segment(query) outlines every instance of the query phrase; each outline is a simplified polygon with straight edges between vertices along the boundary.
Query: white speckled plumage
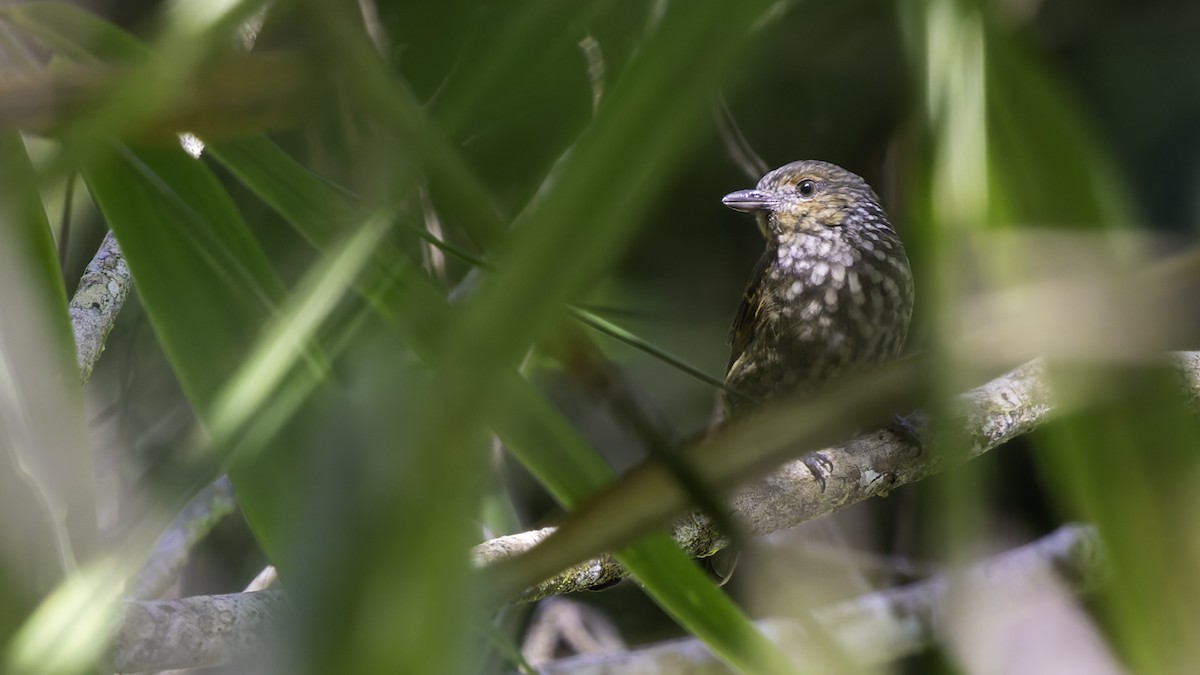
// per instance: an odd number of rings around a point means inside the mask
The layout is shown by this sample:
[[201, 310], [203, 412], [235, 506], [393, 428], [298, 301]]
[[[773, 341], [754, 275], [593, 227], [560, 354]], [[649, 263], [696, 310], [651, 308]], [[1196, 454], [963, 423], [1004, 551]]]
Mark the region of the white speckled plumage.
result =
[[732, 193], [723, 200], [730, 207], [755, 213], [768, 244], [748, 287], [731, 332], [731, 355], [725, 384], [735, 393], [725, 396], [727, 412], [734, 413], [765, 400], [792, 393], [811, 393], [838, 375], [897, 357], [903, 347], [911, 315], [913, 298], [912, 277], [903, 247], [873, 191], [862, 178], [827, 162], [803, 161], [783, 166], [765, 175], [755, 189]]

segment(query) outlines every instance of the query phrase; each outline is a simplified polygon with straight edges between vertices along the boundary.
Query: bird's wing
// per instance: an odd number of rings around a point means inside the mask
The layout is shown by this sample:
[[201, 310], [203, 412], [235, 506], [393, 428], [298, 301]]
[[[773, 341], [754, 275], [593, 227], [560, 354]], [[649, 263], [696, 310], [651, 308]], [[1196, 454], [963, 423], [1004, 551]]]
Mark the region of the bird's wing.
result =
[[762, 307], [762, 281], [771, 260], [775, 254], [773, 250], [767, 249], [757, 262], [745, 290], [729, 334], [730, 355], [726, 371], [727, 375], [753, 338], [753, 331], [757, 317]]

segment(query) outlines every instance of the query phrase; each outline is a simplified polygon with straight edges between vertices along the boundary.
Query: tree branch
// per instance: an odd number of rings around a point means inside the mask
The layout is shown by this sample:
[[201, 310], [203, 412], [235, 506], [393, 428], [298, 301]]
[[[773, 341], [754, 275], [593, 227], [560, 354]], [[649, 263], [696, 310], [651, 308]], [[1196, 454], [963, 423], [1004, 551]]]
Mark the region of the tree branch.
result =
[[286, 601], [280, 589], [212, 596], [199, 596], [167, 601], [125, 602], [118, 628], [113, 641], [113, 671], [125, 673], [214, 666], [248, 658], [257, 653], [262, 653]]
[[[1104, 572], [1094, 527], [1069, 524], [1041, 539], [975, 564], [962, 576], [941, 575], [916, 583], [871, 593], [814, 612], [814, 619], [840, 641], [844, 653], [853, 655], [859, 665], [867, 666], [884, 663], [921, 650], [938, 637], [939, 614], [951, 590], [984, 585], [993, 588], [1021, 587], [1052, 572], [1063, 576], [1073, 588], [1083, 592], [1096, 586]], [[547, 675], [582, 673], [602, 675], [632, 672], [662, 674], [703, 672], [710, 673], [727, 672], [727, 667], [697, 639], [682, 639], [628, 652], [571, 657], [541, 666], [541, 672]], [[756, 623], [762, 631], [794, 657], [800, 670], [823, 670], [824, 664], [814, 663], [810, 636], [800, 623], [791, 619], [768, 619]]]
[[[132, 278], [114, 235], [110, 231], [104, 238], [95, 255], [87, 266], [68, 308], [77, 351], [77, 360], [82, 383], [88, 381], [133, 284]], [[227, 477], [223, 476], [193, 497], [157, 541], [146, 563], [130, 581], [127, 591], [128, 598], [149, 599], [158, 597], [175, 579], [186, 562], [190, 549], [210, 531], [220, 519], [235, 509], [232, 486]]]
[[96, 254], [87, 266], [76, 291], [69, 303], [68, 309], [73, 330], [81, 379], [84, 384], [89, 380], [94, 366], [104, 349], [106, 339], [115, 324], [118, 315], [133, 284], [129, 270], [113, 235], [110, 231], [104, 238]]
[[[938, 472], [943, 466], [943, 457], [919, 451], [910, 441], [890, 431], [877, 431], [816, 453], [828, 471], [824, 490], [802, 462], [793, 462], [734, 496], [735, 511], [756, 535], [786, 528]], [[277, 613], [282, 591], [273, 591], [219, 596], [200, 596], [172, 602], [127, 602], [124, 622], [117, 631], [115, 661], [129, 671], [219, 665], [254, 651]], [[956, 462], [979, 455], [1044, 423], [1055, 411], [1044, 363], [1037, 359], [959, 397], [952, 423], [968, 440], [964, 454], [954, 456]], [[880, 660], [914, 650], [932, 639], [931, 618], [947, 589], [947, 579], [937, 578], [909, 586], [881, 591], [819, 612], [839, 635], [875, 635], [869, 631], [884, 630], [885, 642], [872, 649], [872, 659]], [[1008, 581], [1029, 571], [1053, 566], [1074, 581], [1092, 583], [1100, 566], [1093, 529], [1082, 526], [1069, 526], [1044, 539], [992, 559], [970, 574], [981, 582], [995, 576]], [[627, 575], [608, 555], [580, 564], [531, 590], [524, 600], [586, 589]], [[478, 566], [519, 554], [551, 534], [552, 527], [492, 539], [477, 546], [473, 553]], [[693, 555], [708, 555], [724, 541], [703, 517], [693, 515], [680, 520], [673, 529], [677, 542]], [[712, 658], [698, 642], [685, 641], [626, 656], [589, 658], [638, 659], [620, 663], [619, 671], [655, 657], [654, 649], [669, 650], [675, 657], [707, 664]], [[1200, 351], [1175, 354], [1173, 359], [1191, 397], [1200, 398]], [[763, 622], [764, 631], [786, 642], [801, 631], [791, 623]], [[213, 648], [199, 652], [186, 645], [214, 640]], [[220, 622], [212, 619], [215, 605], [225, 612]], [[225, 633], [232, 625], [241, 633], [235, 640]], [[571, 661], [563, 661], [554, 668], [574, 668]], [[158, 628], [141, 625], [145, 621], [160, 621]], [[592, 672], [612, 672], [604, 667]]]
[[[766, 477], [736, 491], [730, 499], [734, 515], [755, 536], [786, 529], [932, 475], [941, 469], [945, 456], [921, 451], [912, 440], [885, 428], [861, 435], [844, 444], [818, 451], [801, 460], [790, 461]], [[1042, 359], [1037, 359], [958, 397], [955, 415], [948, 425], [968, 440], [963, 454], [954, 455], [955, 462], [973, 458], [1039, 426], [1055, 410]], [[581, 591], [628, 576], [628, 572], [609, 554], [576, 565], [530, 589], [520, 600], [532, 601], [546, 596]], [[675, 521], [673, 537], [685, 552], [697, 557], [710, 555], [728, 543], [708, 517], [694, 512]], [[497, 538], [476, 546], [473, 552], [476, 564], [482, 566], [523, 553], [550, 535], [554, 528], [547, 528]], [[819, 463], [825, 471], [823, 480], [814, 476], [805, 461]], [[1200, 357], [1196, 357], [1196, 378], [1200, 383]]]
[[179, 575], [189, 556], [191, 549], [213, 529], [220, 520], [236, 509], [233, 487], [227, 476], [222, 476], [194, 496], [158, 538], [144, 565], [129, 581], [126, 591], [127, 598], [146, 600], [160, 597]]
[[[949, 592], [959, 584], [1008, 588], [1020, 586], [1051, 572], [1062, 576], [1078, 592], [1097, 587], [1105, 575], [1095, 528], [1070, 524], [1041, 539], [996, 556], [970, 568], [964, 576], [941, 575], [909, 585], [879, 591], [818, 610], [814, 618], [841, 642], [846, 653], [855, 654], [863, 665], [879, 664], [917, 651], [934, 641], [940, 610]], [[114, 640], [114, 668], [123, 673], [172, 668], [200, 668], [226, 664], [259, 654], [275, 628], [287, 595], [281, 590], [198, 597], [169, 601], [125, 602], [122, 622]], [[542, 672], [563, 674], [583, 672], [599, 675], [634, 671], [647, 673], [724, 672], [722, 664], [698, 639], [682, 639], [631, 652], [573, 657], [546, 665]], [[788, 619], [768, 619], [757, 623], [767, 636], [787, 648], [802, 666], [818, 651], [807, 648], [810, 638], [799, 621]]]

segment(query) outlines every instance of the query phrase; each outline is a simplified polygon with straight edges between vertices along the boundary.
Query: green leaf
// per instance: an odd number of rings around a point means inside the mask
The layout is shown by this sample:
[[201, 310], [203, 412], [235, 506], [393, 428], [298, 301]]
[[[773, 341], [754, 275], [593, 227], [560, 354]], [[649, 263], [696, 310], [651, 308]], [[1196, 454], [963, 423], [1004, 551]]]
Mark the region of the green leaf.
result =
[[23, 2], [0, 8], [0, 18], [5, 19], [40, 41], [48, 48], [64, 58], [85, 62], [92, 62], [100, 60], [134, 62], [144, 60], [150, 56], [151, 50], [135, 37], [111, 23], [75, 5], [61, 2]]
[[1094, 124], [1051, 73], [1032, 58], [1026, 45], [997, 34], [987, 45], [989, 95], [988, 99], [989, 141], [998, 151], [994, 153], [994, 172], [1001, 197], [1011, 211], [1012, 221], [1031, 225], [1090, 229], [1123, 227], [1132, 222], [1130, 206], [1124, 202], [1113, 165], [1100, 146]]
[[[476, 449], [478, 428], [463, 421], [480, 420], [480, 410], [493, 410], [504, 400], [503, 379], [536, 337], [553, 325], [569, 299], [608, 263], [633, 232], [642, 211], [672, 165], [682, 156], [687, 138], [715, 79], [729, 66], [758, 15], [753, 9], [716, 2], [670, 8], [636, 58], [604, 100], [591, 126], [580, 137], [553, 177], [551, 185], [517, 221], [498, 258], [496, 266], [450, 328], [442, 362], [448, 366], [432, 392], [422, 428], [416, 434], [419, 452], [448, 452], [470, 456]], [[702, 628], [707, 604], [686, 602], [693, 592], [711, 600], [718, 591], [698, 583], [687, 583], [688, 592], [677, 596], [658, 584], [650, 592], [683, 623], [707, 638], [719, 654], [744, 668], [760, 667], [759, 654], [773, 654], [761, 641], [752, 650], [744, 643], [715, 642], [719, 636]], [[663, 581], [678, 569], [665, 564], [638, 570], [644, 581]], [[750, 626], [737, 611], [722, 613], [729, 626]], [[738, 638], [756, 633], [750, 627], [732, 632]], [[686, 45], [709, 44], [701, 54]], [[538, 460], [529, 453], [521, 458], [528, 465]], [[665, 99], [659, 93], [670, 90], [673, 95]], [[664, 561], [649, 554], [645, 560]], [[497, 420], [492, 413], [481, 418]]]
[[301, 166], [265, 136], [258, 135], [241, 139], [212, 144], [207, 151], [233, 173], [248, 188], [292, 225], [312, 244], [320, 248], [329, 246], [348, 224], [360, 222], [362, 215], [350, 194]]
[[4, 309], [0, 327], [0, 510], [7, 514], [0, 523], [0, 644], [5, 644], [25, 612], [60, 581], [97, 553], [98, 545], [92, 457], [89, 450], [79, 376], [62, 279], [49, 226], [39, 197], [38, 184], [19, 133], [0, 134], [0, 304]]
[[[124, 154], [114, 173], [89, 172], [89, 183], [107, 216], [127, 224], [116, 227], [125, 247], [140, 288], [154, 288], [146, 302], [160, 315], [155, 324], [194, 401], [209, 400], [234, 365], [221, 355], [242, 354], [265, 309], [268, 315], [278, 288], [268, 276], [259, 274], [261, 258], [239, 233], [241, 224], [217, 235], [220, 222], [238, 222], [205, 185], [198, 193], [180, 186], [179, 180], [191, 184], [182, 166], [159, 157], [146, 158]], [[670, 611], [732, 661], [750, 667], [763, 664], [770, 651], [764, 640], [735, 608], [664, 535], [629, 553], [629, 563]], [[340, 225], [357, 214], [338, 191], [297, 166], [260, 138], [217, 146], [212, 152], [248, 186], [295, 225], [300, 232], [321, 248], [329, 246]], [[526, 461], [538, 467], [557, 493], [582, 495], [612, 477], [594, 452], [577, 442], [578, 451], [565, 465], [549, 446], [526, 454]], [[204, 223], [197, 233], [183, 233], [188, 246], [172, 246], [171, 238], [158, 233], [136, 234], [133, 221], [176, 223], [190, 220]], [[220, 284], [218, 271], [235, 269], [251, 296], [234, 298]], [[427, 318], [412, 307], [446, 313], [435, 295], [422, 302], [392, 304], [405, 316]], [[208, 324], [218, 305], [233, 311], [230, 324]], [[215, 362], [207, 372], [194, 372], [189, 353]], [[167, 272], [170, 267], [198, 282], [190, 291]], [[429, 337], [434, 331], [414, 320], [409, 323], [411, 334]], [[169, 310], [172, 298], [177, 305], [201, 308], [190, 317]], [[572, 484], [579, 465], [592, 467], [586, 483]], [[193, 297], [192, 292], [216, 284], [216, 298]], [[630, 98], [637, 101], [653, 84], [643, 80]], [[444, 157], [436, 163], [453, 171], [462, 167]], [[663, 143], [678, 143], [682, 130], [662, 138]], [[194, 244], [205, 254], [189, 258], [185, 251]], [[629, 112], [623, 124], [629, 126], [644, 110]], [[638, 182], [644, 201], [653, 183]], [[550, 425], [561, 419], [542, 404]], [[626, 199], [621, 204], [627, 213], [637, 201]], [[239, 486], [239, 494], [252, 503], [255, 498]], [[635, 134], [625, 141], [631, 144], [643, 143]], [[702, 92], [696, 86], [705, 78], [693, 80], [693, 94]], [[161, 250], [160, 261], [153, 261], [152, 250]], [[279, 522], [264, 524], [272, 531], [282, 526]], [[436, 343], [428, 342], [426, 351], [437, 352]], [[198, 215], [194, 200], [207, 207]], [[511, 378], [532, 393], [528, 383]], [[660, 134], [650, 126], [652, 138]]]
[[120, 145], [106, 160], [85, 166], [83, 174], [92, 195], [120, 243], [144, 306], [183, 388], [203, 420], [207, 418], [214, 396], [238, 367], [265, 320], [272, 316], [283, 294], [282, 286], [227, 194], [204, 165], [177, 148], [134, 150]]
[[[628, 569], [657, 603], [686, 629], [707, 644], [716, 654], [746, 672], [789, 672], [787, 661], [750, 622], [726, 594], [714, 585], [697, 564], [682, 552], [670, 536], [660, 532], [643, 537], [636, 543], [616, 552], [617, 559]], [[495, 428], [510, 450], [563, 505], [570, 507], [578, 505], [613, 482], [617, 476], [565, 420], [523, 379], [513, 377], [504, 379], [505, 402], [495, 417]]]
[[[653, 598], [680, 623], [711, 646], [721, 656], [749, 671], [781, 670], [782, 658], [736, 607], [666, 535], [653, 535], [619, 555]], [[514, 455], [565, 505], [577, 503], [615, 478], [611, 469], [529, 382], [510, 371], [502, 375], [503, 406], [491, 415], [492, 425]], [[247, 187], [272, 205], [302, 233], [318, 242], [322, 236], [320, 214], [343, 213], [350, 205], [335, 205], [339, 192], [261, 140], [231, 150], [223, 143], [214, 154], [236, 174], [247, 179]], [[449, 307], [424, 277], [410, 270], [402, 273], [389, 287], [386, 305], [400, 323], [407, 341], [428, 363], [436, 363], [441, 328], [450, 322]], [[308, 212], [288, 199], [289, 195], [321, 195], [321, 200]]]

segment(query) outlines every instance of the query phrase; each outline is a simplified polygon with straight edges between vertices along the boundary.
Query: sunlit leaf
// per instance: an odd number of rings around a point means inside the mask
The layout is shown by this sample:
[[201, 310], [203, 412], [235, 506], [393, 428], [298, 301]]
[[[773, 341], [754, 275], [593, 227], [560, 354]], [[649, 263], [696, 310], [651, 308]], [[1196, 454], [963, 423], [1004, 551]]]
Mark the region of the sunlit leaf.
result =
[[[93, 466], [84, 424], [83, 405], [63, 285], [51, 232], [38, 193], [37, 181], [20, 135], [10, 132], [0, 137], [0, 304], [4, 308], [0, 324], [0, 494], [7, 517], [0, 529], [0, 594], [17, 607], [30, 605], [83, 562], [96, 555], [98, 543]], [[0, 636], [7, 636], [20, 614], [0, 610]]]

